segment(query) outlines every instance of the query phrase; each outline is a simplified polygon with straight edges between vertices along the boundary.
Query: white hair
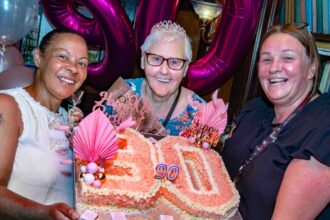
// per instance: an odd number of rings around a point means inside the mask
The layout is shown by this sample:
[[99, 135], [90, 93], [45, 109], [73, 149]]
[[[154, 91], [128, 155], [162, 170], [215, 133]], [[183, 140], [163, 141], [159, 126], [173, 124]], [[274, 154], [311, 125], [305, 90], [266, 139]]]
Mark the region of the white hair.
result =
[[143, 54], [150, 49], [153, 44], [162, 42], [163, 43], [171, 42], [177, 39], [182, 39], [184, 44], [184, 49], [185, 59], [187, 59], [189, 64], [192, 60], [192, 56], [191, 41], [189, 37], [187, 35], [184, 29], [179, 25], [174, 22], [170, 21], [163, 21], [158, 23], [153, 26], [151, 32], [147, 37], [141, 47], [141, 68], [144, 69], [144, 58]]

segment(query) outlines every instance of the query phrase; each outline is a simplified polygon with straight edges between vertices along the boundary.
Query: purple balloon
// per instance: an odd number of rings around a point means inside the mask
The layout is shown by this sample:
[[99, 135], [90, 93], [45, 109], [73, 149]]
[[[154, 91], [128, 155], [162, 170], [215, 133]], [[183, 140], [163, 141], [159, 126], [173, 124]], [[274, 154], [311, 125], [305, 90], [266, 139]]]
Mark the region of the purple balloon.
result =
[[262, 6], [262, 0], [238, 0], [232, 1], [226, 0], [224, 4], [222, 16], [211, 45], [210, 48], [203, 57], [190, 65], [187, 76], [187, 87], [202, 95], [206, 94], [222, 86], [236, 71], [246, 55], [247, 51], [253, 40], [256, 28], [258, 24]]
[[[67, 0], [41, 0], [47, 19], [56, 27], [60, 27], [73, 28], [86, 37], [90, 41], [99, 43], [99, 36], [101, 32], [102, 34], [104, 41], [101, 45], [104, 45], [104, 57], [102, 61], [90, 64], [88, 68], [88, 73], [87, 80], [88, 84], [99, 90], [105, 90], [120, 76], [127, 78], [133, 73], [136, 59], [135, 45], [135, 41], [132, 27], [126, 14], [119, 1], [117, 0], [89, 0], [79, 1], [78, 3], [82, 5], [93, 15], [92, 19], [88, 19], [81, 15], [75, 10], [74, 6], [77, 1]], [[60, 5], [64, 5], [66, 7], [60, 7]]]
[[106, 89], [120, 76], [127, 79], [133, 72], [136, 59], [135, 46], [135, 41], [132, 27], [126, 14], [119, 1], [117, 0], [85, 0], [84, 4], [88, 10], [90, 10], [98, 21], [102, 29], [104, 40], [105, 38], [104, 47], [105, 49], [104, 54], [104, 58], [101, 62], [89, 65], [87, 81], [91, 85], [102, 90]]
[[[118, 1], [114, 0], [86, 0], [82, 1], [64, 0], [41, 0], [45, 12], [50, 22], [57, 27], [67, 27], [72, 28], [83, 34], [93, 44], [105, 45], [105, 57], [101, 62], [90, 65], [87, 79], [88, 83], [98, 89], [106, 89], [120, 76], [125, 78], [131, 75], [134, 69], [137, 53], [140, 57], [140, 47], [154, 24], [162, 20], [170, 20], [174, 21], [179, 7], [180, 0], [152, 1], [144, 0], [140, 0], [137, 11], [135, 20], [134, 33], [125, 12]], [[222, 17], [209, 50], [203, 57], [190, 65], [187, 76], [187, 87], [202, 95], [218, 88], [224, 84], [235, 72], [244, 58], [248, 49], [252, 42], [259, 19], [262, 6], [262, 0], [234, 0], [236, 1], [223, 0], [224, 4]], [[79, 14], [74, 8], [74, 3], [84, 5], [93, 16], [93, 19], [89, 19]], [[100, 39], [105, 39], [102, 44]]]
[[180, 0], [166, 0], [160, 1], [140, 0], [136, 13], [134, 28], [135, 33], [136, 47], [137, 53], [140, 57], [141, 53], [140, 46], [142, 45], [145, 39], [150, 33], [152, 26], [157, 23], [164, 20], [168, 20], [175, 21], [176, 16], [178, 11]]

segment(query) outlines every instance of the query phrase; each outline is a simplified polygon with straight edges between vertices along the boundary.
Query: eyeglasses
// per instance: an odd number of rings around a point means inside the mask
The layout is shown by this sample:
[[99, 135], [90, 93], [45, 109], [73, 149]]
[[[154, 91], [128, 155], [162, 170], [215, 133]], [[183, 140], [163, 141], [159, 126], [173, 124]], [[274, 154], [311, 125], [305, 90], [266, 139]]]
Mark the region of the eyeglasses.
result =
[[159, 55], [152, 53], [145, 53], [147, 57], [147, 63], [151, 66], [160, 66], [165, 61], [167, 61], [167, 64], [170, 69], [175, 70], [180, 70], [182, 69], [184, 65], [187, 60], [179, 58], [165, 58]]

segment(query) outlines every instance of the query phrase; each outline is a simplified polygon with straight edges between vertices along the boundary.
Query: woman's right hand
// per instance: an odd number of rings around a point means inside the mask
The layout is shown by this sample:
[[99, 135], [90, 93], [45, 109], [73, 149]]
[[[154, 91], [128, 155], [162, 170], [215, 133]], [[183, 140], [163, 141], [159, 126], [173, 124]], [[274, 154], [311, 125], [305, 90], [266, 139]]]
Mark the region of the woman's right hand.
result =
[[47, 217], [47, 219], [58, 220], [71, 220], [78, 219], [80, 215], [79, 214], [77, 211], [66, 204], [64, 203], [56, 203], [51, 205], [45, 206], [45, 210]]

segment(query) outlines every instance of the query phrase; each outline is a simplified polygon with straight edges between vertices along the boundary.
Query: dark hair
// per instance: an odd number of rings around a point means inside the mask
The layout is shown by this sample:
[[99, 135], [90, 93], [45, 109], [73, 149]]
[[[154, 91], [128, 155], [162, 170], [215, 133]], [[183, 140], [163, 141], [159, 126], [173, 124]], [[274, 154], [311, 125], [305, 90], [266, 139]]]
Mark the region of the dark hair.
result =
[[278, 33], [284, 33], [288, 34], [299, 41], [303, 46], [305, 48], [307, 57], [308, 57], [310, 62], [309, 64], [310, 66], [314, 63], [316, 67], [316, 71], [314, 77], [312, 90], [309, 95], [313, 95], [315, 94], [319, 75], [321, 69], [320, 64], [320, 58], [317, 49], [315, 41], [313, 37], [308, 28], [308, 24], [302, 23], [294, 23], [292, 24], [276, 25], [269, 29], [262, 39], [260, 45], [262, 45], [265, 41], [267, 39], [272, 35]]
[[74, 30], [66, 28], [59, 28], [51, 31], [46, 34], [41, 41], [39, 46], [39, 50], [43, 53], [45, 53], [48, 47], [51, 43], [51, 42], [56, 35], [69, 33], [72, 34], [76, 35], [80, 37], [85, 40], [83, 36], [81, 34]]

